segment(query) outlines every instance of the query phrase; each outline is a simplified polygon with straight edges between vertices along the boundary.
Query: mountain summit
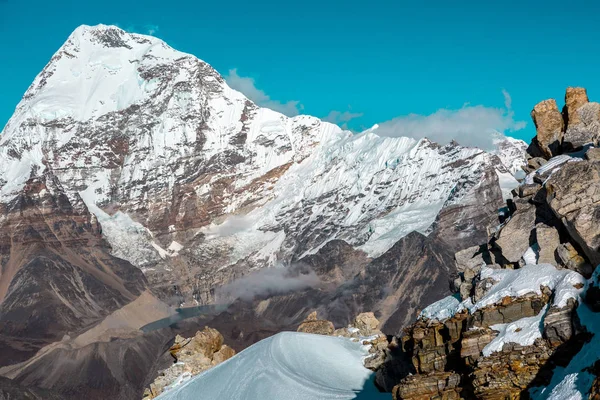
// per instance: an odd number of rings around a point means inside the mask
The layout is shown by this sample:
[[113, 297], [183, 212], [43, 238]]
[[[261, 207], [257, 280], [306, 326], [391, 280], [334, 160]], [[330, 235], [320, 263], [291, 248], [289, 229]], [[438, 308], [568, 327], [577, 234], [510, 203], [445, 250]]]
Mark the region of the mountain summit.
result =
[[[77, 316], [51, 326], [49, 342], [62, 336], [112, 337], [99, 331], [111, 324], [106, 313], [135, 307], [146, 287], [161, 300], [177, 306], [215, 306], [191, 311], [228, 309], [211, 317], [210, 324], [224, 333], [226, 341], [238, 350], [266, 336], [296, 326], [314, 309], [337, 325], [346, 323], [361, 311], [374, 311], [384, 327], [394, 333], [406, 326], [420, 308], [450, 293], [450, 282], [457, 276], [451, 260], [454, 251], [487, 241], [497, 225], [497, 213], [509, 191], [518, 184], [512, 173], [525, 164], [524, 143], [499, 136], [495, 154], [453, 142], [443, 146], [426, 139], [381, 137], [369, 130], [357, 135], [311, 116], [289, 117], [259, 106], [231, 88], [211, 66], [193, 56], [176, 51], [157, 38], [125, 32], [115, 26], [79, 26], [30, 86], [0, 137], [0, 222], [33, 234], [43, 226], [45, 234], [20, 247], [33, 250], [17, 254], [12, 247], [0, 247], [1, 285], [22, 298], [34, 290], [17, 277], [24, 275], [41, 248], [57, 253], [54, 237], [62, 238], [62, 226], [70, 236], [94, 237], [76, 258], [60, 259], [53, 265], [66, 265], [64, 283], [48, 282], [48, 298], [59, 303], [67, 283], [98, 269], [104, 271], [92, 283], [102, 299], [96, 299], [85, 281], [72, 297], [79, 301], [77, 308], [65, 299], [65, 307], [77, 310]], [[70, 368], [82, 371], [76, 391], [91, 383], [96, 375], [120, 377], [119, 383], [105, 381], [97, 396], [135, 391], [153, 372], [155, 355], [143, 352], [163, 348], [164, 330], [157, 333], [130, 332], [117, 338], [145, 362], [134, 379], [119, 369], [121, 364], [99, 343], [78, 354], [67, 337], [60, 347], [45, 348], [26, 364], [10, 368], [10, 377], [28, 384], [57, 389], [61, 393], [76, 393], [55, 361], [73, 356]], [[0, 303], [0, 325], [13, 318], [5, 303]], [[101, 301], [113, 304], [101, 313], [93, 306]], [[32, 334], [24, 324], [17, 332], [24, 337]], [[57, 187], [52, 198], [43, 187]], [[28, 218], [18, 210], [26, 210], [39, 218]], [[57, 213], [68, 205], [70, 212]], [[40, 364], [55, 368], [47, 372]]]

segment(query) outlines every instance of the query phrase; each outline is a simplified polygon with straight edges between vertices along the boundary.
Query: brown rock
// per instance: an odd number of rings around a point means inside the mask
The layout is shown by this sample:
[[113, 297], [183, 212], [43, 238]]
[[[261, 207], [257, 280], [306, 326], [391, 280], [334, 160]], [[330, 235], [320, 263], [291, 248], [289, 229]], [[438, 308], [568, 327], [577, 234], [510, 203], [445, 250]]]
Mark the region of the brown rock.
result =
[[317, 314], [315, 310], [300, 324], [297, 330], [299, 332], [326, 335], [332, 335], [335, 330], [333, 323], [330, 321], [317, 319]]
[[459, 374], [452, 372], [439, 372], [427, 375], [417, 375], [409, 376], [394, 388], [392, 392], [392, 398], [395, 400], [426, 400], [430, 399], [449, 400], [458, 400], [461, 398], [459, 384], [461, 379]]
[[549, 99], [538, 103], [530, 113], [536, 127], [537, 133], [535, 140], [546, 159], [558, 154], [563, 137], [564, 122], [561, 114], [554, 99]]
[[566, 89], [565, 100], [565, 105], [563, 109], [563, 113], [565, 122], [567, 129], [572, 125], [576, 125], [580, 123], [580, 117], [577, 112], [578, 109], [589, 101], [588, 98], [587, 93], [585, 88], [577, 87], [569, 87]]
[[360, 334], [364, 336], [368, 336], [378, 329], [379, 321], [375, 317], [373, 312], [366, 312], [358, 315], [353, 322], [353, 326], [359, 329]]

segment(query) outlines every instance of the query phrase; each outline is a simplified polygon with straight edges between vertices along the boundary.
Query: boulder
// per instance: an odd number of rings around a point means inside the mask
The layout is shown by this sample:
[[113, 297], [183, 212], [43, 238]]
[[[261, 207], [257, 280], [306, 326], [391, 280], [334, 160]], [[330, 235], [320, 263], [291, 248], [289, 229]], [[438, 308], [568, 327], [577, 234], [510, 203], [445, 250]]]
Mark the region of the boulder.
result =
[[158, 376], [149, 386], [144, 392], [143, 400], [149, 400], [158, 396], [162, 393], [171, 385], [182, 376], [194, 376], [219, 364], [235, 355], [235, 350], [228, 346], [223, 344], [224, 339], [220, 332], [215, 329], [206, 326], [202, 331], [198, 331], [193, 338], [185, 338], [179, 335], [176, 336], [174, 343], [169, 350], [174, 359], [174, 364], [168, 368], [160, 371]]
[[546, 184], [547, 200], [552, 210], [562, 221], [572, 239], [580, 246], [588, 260], [594, 265], [600, 264], [600, 254], [597, 250], [600, 246], [600, 163], [585, 161], [567, 163], [552, 175]]
[[537, 104], [531, 112], [531, 116], [535, 124], [537, 133], [535, 139], [539, 148], [546, 159], [558, 154], [563, 137], [564, 122], [561, 114], [554, 99], [548, 99]]
[[563, 139], [563, 147], [565, 151], [581, 148], [583, 145], [594, 142], [600, 133], [600, 104], [596, 103], [589, 103], [586, 90], [583, 88], [568, 87], [565, 98], [565, 105], [563, 109], [563, 115], [565, 122], [566, 128]]
[[563, 108], [563, 115], [567, 129], [571, 126], [578, 125], [581, 121], [577, 111], [580, 107], [589, 102], [588, 96], [585, 88], [577, 87], [569, 87], [566, 89], [565, 100], [565, 105]]
[[355, 328], [359, 329], [359, 333], [364, 336], [368, 336], [372, 335], [374, 331], [380, 332], [378, 331], [379, 321], [375, 317], [374, 312], [365, 312], [358, 315], [354, 320], [353, 324], [352, 324]]
[[536, 235], [539, 251], [538, 263], [548, 263], [557, 266], [557, 263], [555, 255], [557, 247], [560, 245], [560, 239], [558, 231], [553, 227], [540, 223], [536, 225]]
[[297, 330], [298, 332], [302, 332], [315, 334], [328, 335], [332, 335], [335, 329], [333, 323], [330, 321], [317, 319], [317, 313], [318, 312], [314, 311], [300, 324]]
[[581, 274], [586, 277], [589, 277], [593, 271], [593, 267], [588, 263], [585, 260], [577, 251], [571, 243], [564, 243], [557, 246], [555, 255], [558, 262], [558, 267], [569, 269], [577, 272]]
[[532, 172], [538, 169], [542, 166], [547, 163], [546, 159], [542, 157], [533, 157], [527, 160], [527, 172]]
[[511, 218], [501, 230], [495, 244], [501, 251], [505, 259], [512, 263], [517, 263], [521, 258], [530, 245], [530, 232], [535, 228], [536, 214], [536, 210], [534, 205], [527, 203], [518, 208]]

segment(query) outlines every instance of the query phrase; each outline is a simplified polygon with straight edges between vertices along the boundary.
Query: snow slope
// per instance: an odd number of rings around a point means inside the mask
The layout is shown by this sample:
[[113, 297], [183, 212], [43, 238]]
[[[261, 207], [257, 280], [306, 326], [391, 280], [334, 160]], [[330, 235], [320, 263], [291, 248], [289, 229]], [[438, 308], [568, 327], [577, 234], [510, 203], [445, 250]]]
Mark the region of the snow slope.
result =
[[257, 343], [219, 365], [166, 392], [157, 398], [161, 400], [219, 400], [223, 399], [234, 400], [289, 400], [366, 399], [389, 399], [389, 394], [378, 392], [373, 382], [374, 374], [363, 366], [362, 359], [368, 354], [362, 345], [344, 338], [293, 332], [283, 332]]

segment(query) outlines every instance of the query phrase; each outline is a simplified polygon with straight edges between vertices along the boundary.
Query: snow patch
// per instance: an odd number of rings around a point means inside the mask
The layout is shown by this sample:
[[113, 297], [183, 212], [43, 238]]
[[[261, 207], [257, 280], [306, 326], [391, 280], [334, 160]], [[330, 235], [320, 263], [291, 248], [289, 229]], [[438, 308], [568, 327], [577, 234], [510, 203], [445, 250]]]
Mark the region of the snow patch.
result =
[[164, 400], [192, 400], [200, 397], [207, 400], [262, 400], [266, 399], [289, 400], [304, 399], [308, 400], [349, 399], [361, 398], [376, 399], [389, 399], [389, 394], [379, 392], [373, 383], [374, 373], [363, 366], [362, 358], [368, 355], [362, 345], [344, 338], [293, 332], [283, 332], [255, 344], [222, 363], [196, 376], [179, 386], [160, 395], [157, 399]]

